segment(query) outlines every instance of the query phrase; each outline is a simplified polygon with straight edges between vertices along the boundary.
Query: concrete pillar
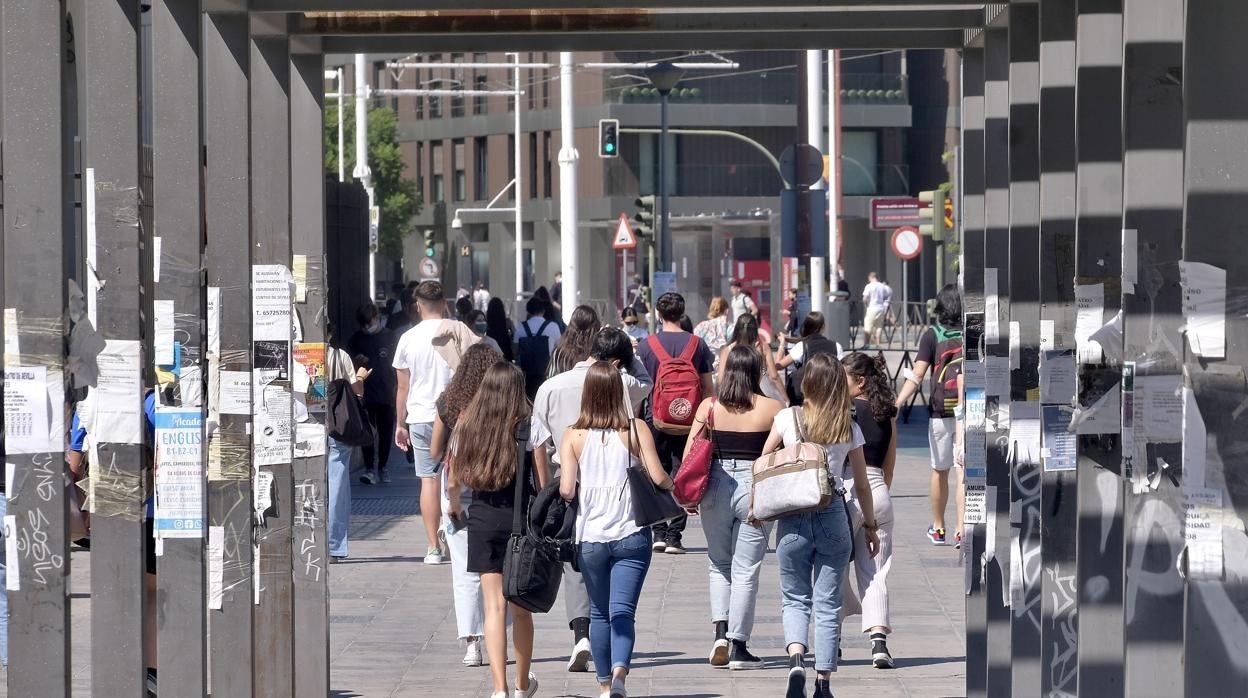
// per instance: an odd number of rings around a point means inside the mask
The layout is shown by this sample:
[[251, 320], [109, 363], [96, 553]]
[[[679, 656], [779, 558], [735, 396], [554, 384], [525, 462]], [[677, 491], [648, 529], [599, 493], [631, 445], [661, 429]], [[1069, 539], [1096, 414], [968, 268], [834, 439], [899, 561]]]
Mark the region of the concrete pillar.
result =
[[[1039, 6], [1032, 2], [1014, 2], [1008, 7], [1009, 41], [1009, 340], [1010, 395], [1001, 397], [1010, 401], [1011, 423], [1015, 428], [1040, 417], [1039, 382], [1039, 235], [1040, 211], [1039, 148]], [[1041, 683], [1041, 551], [1041, 456], [1038, 443], [1029, 443], [1016, 439], [1012, 428], [1009, 443], [1012, 450], [1010, 488], [1010, 555], [1020, 557], [1010, 561], [1009, 593], [1012, 613], [1011, 661], [1013, 696], [1035, 695]]]
[[[1210, 308], [1211, 322], [1224, 328], [1224, 342], [1208, 342], [1199, 354], [1194, 349], [1190, 332], [1183, 348], [1189, 397], [1185, 405], [1185, 430], [1182, 490], [1186, 501], [1200, 516], [1212, 519], [1213, 529], [1206, 529], [1197, 545], [1188, 547], [1185, 640], [1186, 695], [1193, 696], [1248, 694], [1248, 660], [1242, 647], [1248, 632], [1248, 543], [1241, 522], [1248, 518], [1248, 488], [1243, 401], [1247, 392], [1243, 367], [1248, 360], [1248, 318], [1244, 312], [1243, 290], [1248, 287], [1248, 257], [1244, 256], [1240, 219], [1248, 198], [1248, 73], [1238, 68], [1244, 45], [1243, 27], [1248, 26], [1248, 4], [1234, 0], [1203, 0], [1187, 4], [1182, 77], [1186, 148], [1183, 262], [1208, 265], [1225, 271], [1226, 306], [1220, 309], [1215, 300]], [[1182, 289], [1186, 299], [1217, 295], [1217, 273], [1202, 267], [1192, 267]], [[1200, 280], [1202, 269], [1216, 277], [1213, 283]]]
[[[1100, 351], [1085, 349], [1079, 360], [1078, 398], [1083, 411], [1094, 416], [1079, 425], [1078, 497], [1079, 501], [1077, 578], [1079, 582], [1079, 695], [1123, 696], [1123, 549], [1120, 426], [1120, 400], [1114, 397], [1120, 378], [1121, 339], [1114, 343], [1107, 340]], [[1118, 310], [1121, 257], [1122, 191], [1122, 29], [1121, 0], [1079, 0], [1077, 25], [1076, 142], [1077, 163], [1075, 284], [1086, 291], [1099, 288], [1103, 298], [1101, 316], [1093, 315], [1092, 325], [1110, 321]], [[1090, 301], [1094, 314], [1096, 301]]]
[[[1071, 274], [1075, 257], [1076, 181], [1075, 112], [1076, 0], [1047, 0], [1040, 4], [1040, 253], [1040, 338], [1042, 351], [1074, 351], [1075, 301]], [[1076, 471], [1055, 469], [1046, 462], [1041, 497], [1042, 622], [1041, 627], [1041, 696], [1074, 696], [1077, 688], [1078, 605], [1075, 573], [1077, 510]], [[1058, 405], [1061, 397], [1041, 395], [1043, 401]]]
[[[1133, 403], [1149, 411], [1148, 394], [1173, 394], [1182, 385], [1182, 299], [1178, 263], [1182, 253], [1183, 164], [1182, 84], [1178, 77], [1183, 58], [1183, 5], [1165, 0], [1125, 0], [1124, 5], [1123, 127], [1124, 195], [1122, 254], [1122, 306], [1124, 313], [1124, 368], [1133, 367]], [[1159, 460], [1173, 467], [1182, 461], [1181, 424], [1174, 418], [1172, 433], [1162, 435], [1145, 428], [1143, 422], [1123, 426], [1123, 475], [1129, 483], [1125, 496], [1125, 695], [1183, 695], [1183, 579], [1175, 565], [1183, 548], [1183, 502], [1178, 480], [1164, 476]]]

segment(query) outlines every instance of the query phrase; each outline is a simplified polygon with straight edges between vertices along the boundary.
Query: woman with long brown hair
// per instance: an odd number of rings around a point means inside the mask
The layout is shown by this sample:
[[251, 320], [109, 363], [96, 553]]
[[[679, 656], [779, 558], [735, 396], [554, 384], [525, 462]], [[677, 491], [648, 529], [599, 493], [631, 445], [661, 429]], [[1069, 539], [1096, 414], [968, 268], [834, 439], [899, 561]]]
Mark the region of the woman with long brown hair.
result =
[[722, 383], [727, 354], [736, 346], [743, 346], [754, 350], [760, 356], [760, 386], [764, 394], [784, 404], [788, 404], [768, 340], [761, 332], [758, 320], [754, 315], [746, 313], [738, 319], [732, 333], [731, 341], [720, 350], [716, 381]]
[[712, 459], [709, 485], [699, 505], [699, 511], [710, 559], [709, 584], [712, 623], [715, 627], [715, 637], [709, 657], [711, 666], [727, 666], [731, 669], [755, 669], [763, 667], [763, 661], [747, 649], [753, 628], [759, 576], [771, 526], [750, 526], [749, 517], [754, 463], [761, 455], [775, 416], [783, 406], [779, 402], [764, 395], [760, 385], [761, 359], [757, 351], [738, 345], [728, 353], [721, 370], [717, 397], [703, 400], [697, 411], [684, 454], [686, 459], [696, 438], [706, 429], [712, 442]]
[[[856, 423], [864, 437], [863, 452], [867, 477], [872, 493], [872, 505], [879, 528], [880, 553], [873, 557], [868, 554], [866, 532], [857, 524], [852, 532], [854, 551], [853, 557], [857, 586], [857, 598], [862, 612], [862, 633], [869, 633], [872, 644], [872, 662], [877, 669], [891, 668], [895, 665], [885, 642], [891, 630], [887, 581], [892, 559], [893, 510], [889, 490], [892, 479], [897, 447], [895, 396], [890, 383], [886, 361], [881, 354], [873, 358], [863, 353], [856, 352], [846, 356], [842, 361], [848, 376]], [[854, 497], [849, 500], [858, 523], [867, 519], [862, 515], [860, 502]]]
[[[483, 605], [480, 576], [467, 570], [468, 535], [465, 526], [471, 505], [471, 492], [462, 488], [459, 497], [459, 518], [453, 517], [450, 502], [446, 497], [449, 469], [443, 468], [442, 524], [439, 531], [451, 553], [453, 592], [459, 640], [466, 642], [466, 652], [462, 662], [466, 666], [481, 666], [483, 662]], [[500, 352], [483, 342], [469, 347], [463, 356], [453, 378], [435, 404], [437, 409], [430, 446], [431, 457], [441, 459], [460, 416], [476, 395], [487, 370], [501, 359]]]
[[588, 358], [595, 338], [602, 325], [599, 315], [592, 307], [585, 305], [574, 308], [568, 328], [561, 336], [548, 364], [547, 379], [570, 369], [578, 363]]
[[[460, 486], [472, 489], [471, 516], [467, 520], [467, 572], [480, 574], [485, 610], [485, 640], [493, 681], [492, 698], [507, 698], [507, 677], [506, 618], [509, 605], [503, 597], [502, 567], [516, 506], [514, 491], [517, 478], [521, 478], [523, 493], [519, 505], [524, 507], [548, 480], [546, 452], [541, 446], [549, 436], [533, 417], [525, 392], [523, 371], [501, 360], [488, 369], [476, 394], [459, 417], [452, 442], [448, 494], [451, 518], [461, 519]], [[538, 681], [531, 671], [534, 622], [529, 610], [510, 604], [517, 673], [516, 698], [530, 698], [536, 693]], [[529, 422], [528, 450], [532, 453], [532, 468], [527, 467], [528, 458], [517, 464], [515, 438], [519, 425]]]
[[[824, 510], [787, 515], [778, 519], [776, 553], [779, 562], [783, 628], [790, 665], [786, 698], [805, 698], [806, 671], [804, 660], [812, 617], [815, 625], [814, 655], [817, 675], [814, 698], [831, 698], [830, 677], [837, 667], [843, 575], [853, 550], [845, 501], [837, 495]], [[865, 518], [863, 523], [871, 556], [878, 552], [877, 527], [862, 449], [864, 438], [851, 416], [849, 382], [839, 361], [825, 354], [818, 354], [807, 360], [802, 385], [805, 401], [802, 407], [782, 409], [776, 416], [763, 453], [803, 441], [821, 444], [827, 452], [828, 475], [842, 491], [841, 475], [847, 456], [854, 476], [854, 485]]]
[[579, 418], [562, 436], [560, 492], [565, 500], [579, 499], [579, 509], [576, 527], [579, 564], [590, 600], [591, 616], [590, 644], [598, 681], [604, 697], [626, 698], [625, 682], [630, 667], [635, 638], [635, 613], [652, 555], [650, 530], [635, 525], [627, 470], [639, 462], [653, 483], [663, 489], [672, 489], [672, 482], [662, 467], [650, 432], [645, 423], [633, 417], [618, 368], [603, 360], [590, 367], [586, 375]]

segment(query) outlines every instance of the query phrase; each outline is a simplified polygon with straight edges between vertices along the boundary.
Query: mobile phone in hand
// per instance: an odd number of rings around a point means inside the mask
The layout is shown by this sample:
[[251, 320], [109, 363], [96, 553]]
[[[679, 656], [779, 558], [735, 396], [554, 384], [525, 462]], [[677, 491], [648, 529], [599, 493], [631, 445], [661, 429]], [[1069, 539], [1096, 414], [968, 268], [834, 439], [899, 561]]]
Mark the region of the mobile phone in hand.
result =
[[452, 533], [457, 533], [461, 531], [466, 527], [467, 521], [465, 516], [461, 513], [457, 514], [451, 512], [448, 516]]

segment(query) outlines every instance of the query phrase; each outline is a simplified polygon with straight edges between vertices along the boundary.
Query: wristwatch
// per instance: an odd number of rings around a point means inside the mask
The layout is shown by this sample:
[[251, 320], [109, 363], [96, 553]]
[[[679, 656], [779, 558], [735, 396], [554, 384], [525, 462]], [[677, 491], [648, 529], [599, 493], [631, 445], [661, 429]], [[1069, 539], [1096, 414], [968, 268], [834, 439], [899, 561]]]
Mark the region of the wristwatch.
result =
[[878, 531], [879, 527], [878, 523], [874, 522], [868, 523], [864, 521], [863, 527], [865, 530], [872, 531]]

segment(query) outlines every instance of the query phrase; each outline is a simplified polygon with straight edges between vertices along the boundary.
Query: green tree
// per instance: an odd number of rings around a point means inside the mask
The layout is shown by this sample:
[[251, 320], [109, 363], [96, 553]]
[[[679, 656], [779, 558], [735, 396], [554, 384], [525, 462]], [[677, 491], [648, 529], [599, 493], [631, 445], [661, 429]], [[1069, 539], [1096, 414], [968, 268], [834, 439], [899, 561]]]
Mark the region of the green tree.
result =
[[[404, 238], [415, 230], [412, 219], [420, 210], [422, 201], [414, 181], [404, 177], [405, 165], [398, 139], [397, 116], [394, 110], [387, 107], [374, 107], [368, 113], [369, 164], [371, 171], [376, 205], [380, 206], [380, 222], [378, 246], [379, 253], [392, 259], [401, 259]], [[337, 134], [338, 110], [336, 105], [328, 105], [325, 110], [325, 171], [336, 176], [338, 168]], [[346, 108], [343, 119], [345, 172], [349, 178], [355, 163], [354, 108]]]

